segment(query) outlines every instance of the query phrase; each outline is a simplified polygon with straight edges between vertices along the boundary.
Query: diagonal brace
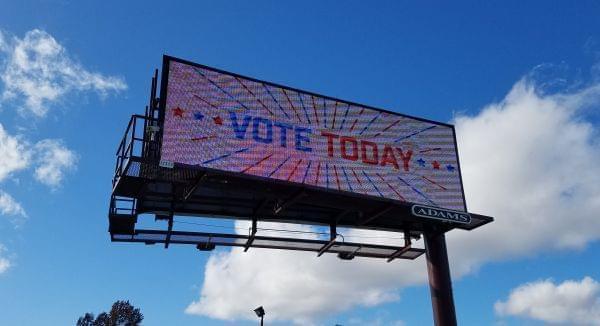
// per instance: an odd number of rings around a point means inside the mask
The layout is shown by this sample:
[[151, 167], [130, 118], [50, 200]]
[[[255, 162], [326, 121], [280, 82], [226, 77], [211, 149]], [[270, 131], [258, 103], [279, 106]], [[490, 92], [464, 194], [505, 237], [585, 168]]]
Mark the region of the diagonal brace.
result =
[[199, 186], [206, 180], [208, 173], [201, 173], [196, 179], [194, 183], [190, 188], [186, 190], [183, 196], [183, 201], [187, 201]]
[[405, 247], [401, 248], [389, 256], [387, 260], [388, 263], [401, 256], [405, 253], [411, 249], [411, 243], [410, 232], [405, 230], [404, 235]]
[[359, 225], [365, 225], [393, 209], [394, 207], [394, 205], [390, 205], [364, 219], [363, 221], [359, 222]]
[[255, 238], [257, 231], [257, 225], [258, 213], [263, 209], [267, 202], [266, 198], [259, 203], [253, 211], [252, 218], [252, 227], [251, 232], [247, 241], [244, 247], [244, 252], [247, 252], [248, 250], [251, 246]]
[[336, 227], [336, 223], [335, 225], [334, 223], [330, 225], [330, 241], [323, 246], [319, 251], [317, 255], [317, 257], [319, 257], [329, 250], [335, 243], [335, 241], [337, 236]]
[[247, 252], [248, 250], [251, 246], [255, 238], [257, 231], [257, 218], [255, 215], [252, 220], [252, 227], [250, 235], [244, 247], [244, 252]]
[[301, 189], [293, 195], [282, 203], [278, 205], [275, 206], [274, 211], [274, 215], [277, 215], [290, 206], [303, 197], [307, 195], [304, 189]]

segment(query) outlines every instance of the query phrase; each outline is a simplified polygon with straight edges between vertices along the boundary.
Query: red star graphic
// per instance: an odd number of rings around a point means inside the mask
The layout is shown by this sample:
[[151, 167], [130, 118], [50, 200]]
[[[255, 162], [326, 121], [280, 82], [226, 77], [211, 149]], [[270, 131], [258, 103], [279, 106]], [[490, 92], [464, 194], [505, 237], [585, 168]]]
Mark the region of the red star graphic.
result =
[[218, 116], [214, 117], [213, 118], [214, 123], [218, 125], [222, 125], [223, 123], [222, 119]]
[[173, 115], [175, 117], [183, 117], [184, 110], [179, 107], [177, 107], [172, 109]]
[[440, 168], [440, 163], [436, 160], [432, 162], [433, 169], [435, 169], [439, 170]]

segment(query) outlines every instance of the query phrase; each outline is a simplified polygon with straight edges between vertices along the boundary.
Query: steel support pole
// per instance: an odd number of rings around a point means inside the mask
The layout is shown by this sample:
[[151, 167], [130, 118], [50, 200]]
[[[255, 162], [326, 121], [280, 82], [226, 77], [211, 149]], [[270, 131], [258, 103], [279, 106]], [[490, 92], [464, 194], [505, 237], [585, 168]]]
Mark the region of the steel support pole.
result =
[[451, 279], [448, 258], [444, 232], [428, 231], [424, 233], [429, 283], [433, 310], [434, 324], [437, 326], [453, 326], [457, 325], [455, 309], [453, 297]]

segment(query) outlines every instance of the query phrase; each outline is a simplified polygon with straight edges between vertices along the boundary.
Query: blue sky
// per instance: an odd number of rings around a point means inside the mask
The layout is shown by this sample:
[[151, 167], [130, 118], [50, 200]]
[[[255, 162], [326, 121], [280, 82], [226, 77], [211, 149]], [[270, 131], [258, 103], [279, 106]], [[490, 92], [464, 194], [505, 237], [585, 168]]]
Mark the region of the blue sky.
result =
[[[407, 114], [456, 124], [469, 209], [497, 217], [496, 223], [476, 231], [449, 236], [458, 319], [461, 325], [535, 325], [547, 323], [599, 324], [600, 316], [591, 313], [600, 307], [600, 225], [597, 216], [600, 181], [598, 130], [600, 122], [600, 3], [589, 1], [550, 3], [510, 1], [413, 4], [390, 1], [374, 3], [358, 1], [314, 1], [295, 4], [259, 1], [203, 2], [80, 2], [48, 1], [5, 1], [0, 12], [0, 121], [4, 131], [0, 133], [0, 301], [0, 325], [71, 324], [84, 312], [101, 312], [117, 299], [128, 299], [145, 314], [144, 325], [254, 324], [255, 320], [219, 304], [219, 297], [250, 312], [254, 307], [223, 288], [228, 287], [274, 304], [265, 306], [268, 316], [278, 316], [278, 323], [353, 324], [432, 324], [431, 309], [423, 258], [414, 265], [401, 261], [386, 265], [357, 259], [350, 264], [327, 258], [320, 260], [278, 252], [254, 252], [252, 262], [225, 248], [212, 256], [189, 247], [164, 248], [109, 243], [107, 213], [116, 148], [130, 115], [144, 112], [152, 71], [160, 66], [163, 53], [238, 73]], [[363, 282], [334, 293], [309, 293], [334, 313], [308, 308], [300, 318], [286, 286], [302, 286], [278, 275], [294, 263], [306, 267], [302, 275], [340, 274], [340, 278], [324, 277], [319, 284], [325, 289], [344, 278], [343, 269], [354, 269]], [[62, 50], [38, 62], [52, 69], [19, 66], [15, 49], [30, 46], [29, 51], [48, 51], [39, 44], [53, 44]], [[277, 296], [228, 275], [239, 270], [284, 282]], [[556, 303], [539, 297], [560, 298], [562, 292], [580, 300], [562, 302], [565, 314], [556, 313]], [[336, 297], [344, 298], [342, 306], [334, 306]], [[365, 294], [374, 294], [374, 301], [364, 300]]]

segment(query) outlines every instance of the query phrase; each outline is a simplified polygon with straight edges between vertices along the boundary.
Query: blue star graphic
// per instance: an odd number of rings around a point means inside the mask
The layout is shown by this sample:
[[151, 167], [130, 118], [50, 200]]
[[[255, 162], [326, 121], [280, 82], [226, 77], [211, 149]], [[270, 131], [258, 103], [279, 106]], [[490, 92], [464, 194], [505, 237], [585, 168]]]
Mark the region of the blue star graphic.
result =
[[421, 158], [418, 160], [417, 159], [417, 163], [422, 167], [424, 167], [426, 162], [426, 161]]
[[447, 165], [446, 168], [449, 172], [453, 172], [455, 169], [455, 167], [451, 165]]
[[201, 112], [195, 112], [194, 115], [194, 119], [197, 120], [202, 120], [204, 116]]

